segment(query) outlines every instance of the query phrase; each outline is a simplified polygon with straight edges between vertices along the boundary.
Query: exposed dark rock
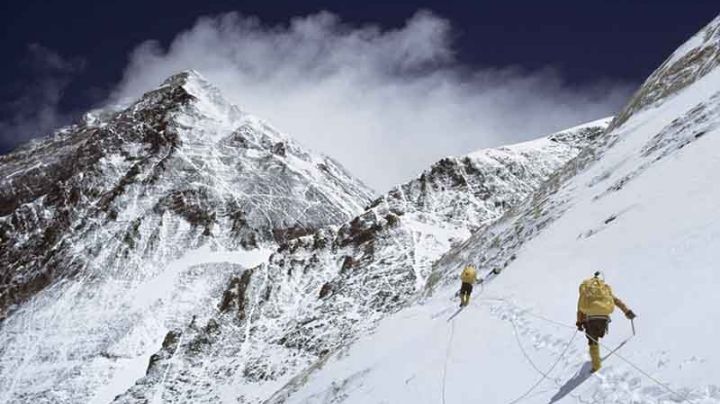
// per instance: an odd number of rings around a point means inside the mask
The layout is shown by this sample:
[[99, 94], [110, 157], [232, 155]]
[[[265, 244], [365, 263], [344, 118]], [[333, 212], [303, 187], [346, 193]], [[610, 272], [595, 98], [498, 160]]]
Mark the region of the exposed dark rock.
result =
[[162, 198], [154, 208], [156, 213], [161, 214], [165, 211], [169, 210], [181, 216], [194, 226], [203, 227], [207, 229], [213, 225], [216, 219], [215, 209], [218, 202], [211, 201], [208, 192], [204, 189], [186, 189], [188, 190], [176, 191]]
[[344, 226], [339, 230], [338, 235], [339, 245], [342, 247], [352, 243], [356, 245], [362, 244], [373, 239], [375, 233], [382, 230], [382, 226], [374, 221], [374, 215], [371, 211], [355, 218], [348, 224]]
[[170, 330], [166, 335], [162, 343], [162, 348], [158, 353], [154, 354], [150, 357], [149, 362], [146, 373], [152, 372], [156, 367], [156, 366], [176, 352], [182, 332], [179, 330]]
[[274, 145], [272, 149], [273, 154], [275, 154], [283, 157], [286, 156], [286, 147], [288, 147], [284, 144], [286, 143], [280, 142]]
[[325, 283], [321, 288], [319, 294], [319, 298], [322, 299], [328, 296], [332, 291], [332, 285], [329, 283]]
[[389, 227], [393, 227], [398, 224], [399, 220], [398, 216], [392, 213], [388, 213], [385, 217], [386, 222], [387, 220], [387, 224]]
[[356, 263], [353, 257], [349, 256], [345, 256], [341, 267], [341, 271], [346, 271], [356, 265]]
[[313, 234], [315, 230], [310, 228], [304, 227], [299, 225], [295, 225], [288, 228], [277, 228], [273, 229], [273, 237], [275, 241], [279, 244], [284, 244], [291, 240], [308, 235]]
[[253, 273], [252, 268], [244, 271], [240, 277], [234, 276], [231, 279], [228, 287], [225, 291], [221, 302], [218, 309], [222, 312], [227, 312], [234, 307], [236, 310], [236, 315], [239, 320], [245, 319], [245, 295]]
[[[150, 166], [158, 153], [177, 145], [177, 137], [166, 130], [168, 115], [194, 98], [181, 87], [166, 86], [147, 94], [134, 106], [113, 115], [111, 120], [101, 128], [78, 124], [38, 143], [24, 146], [7, 155], [0, 156], [0, 171], [3, 175], [0, 185], [0, 217], [8, 215], [8, 220], [0, 222], [0, 278], [3, 282], [0, 286], [0, 312], [22, 302], [49, 285], [56, 279], [75, 273], [81, 265], [63, 252], [69, 246], [64, 240], [74, 222], [98, 214], [89, 209], [100, 209], [110, 221], [117, 217], [117, 211], [112, 207], [116, 198], [124, 193], [142, 171]], [[150, 146], [147, 154], [134, 163], [110, 189], [99, 187], [101, 173], [98, 167], [103, 158], [111, 154], [123, 154], [122, 145], [130, 141], [147, 142]], [[15, 247], [14, 242], [24, 231], [32, 235], [20, 248]], [[79, 232], [91, 226], [90, 221], [72, 231]], [[82, 204], [84, 198], [97, 199], [95, 204]], [[34, 161], [42, 162], [29, 170], [21, 170], [25, 166], [32, 166]], [[42, 211], [55, 212], [51, 217], [42, 217]], [[134, 242], [131, 234], [125, 239], [130, 246]], [[37, 208], [31, 208], [27, 204], [40, 203]], [[31, 231], [30, 227], [41, 229], [40, 233]]]

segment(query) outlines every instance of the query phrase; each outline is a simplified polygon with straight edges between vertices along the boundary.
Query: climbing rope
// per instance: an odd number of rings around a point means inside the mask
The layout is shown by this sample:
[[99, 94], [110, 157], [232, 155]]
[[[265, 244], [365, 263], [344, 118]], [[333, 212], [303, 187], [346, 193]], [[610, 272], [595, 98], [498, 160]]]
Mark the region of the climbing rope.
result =
[[445, 393], [446, 387], [446, 383], [447, 367], [451, 349], [454, 334], [455, 324], [454, 318], [451, 322], [451, 327], [448, 340], [446, 349], [445, 360], [443, 369], [442, 384], [442, 403], [445, 404], [446, 402]]
[[[672, 394], [677, 398], [685, 402], [689, 403], [694, 404], [694, 402], [688, 398], [689, 393], [682, 395], [678, 392], [673, 389], [666, 383], [661, 381], [650, 374], [628, 359], [616, 352], [619, 347], [615, 349], [612, 349], [610, 353], [614, 355], [632, 367], [637, 371], [645, 376], [650, 380]], [[586, 334], [587, 337], [595, 342], [599, 345], [606, 349], [610, 350], [611, 348], [601, 342], [593, 337]], [[621, 344], [622, 346], [626, 341]]]
[[[689, 403], [694, 404], [694, 402], [687, 397], [689, 393], [683, 395], [673, 389], [666, 383], [653, 376], [639, 366], [617, 352], [623, 346], [635, 336], [635, 327], [634, 322], [631, 322], [633, 333], [630, 337], [623, 341], [616, 347], [612, 348], [604, 344], [598, 340], [586, 334], [586, 336], [610, 352], [603, 359], [605, 360], [613, 354], [640, 373], [659, 386], [679, 399]], [[532, 362], [520, 343], [517, 333], [517, 328], [512, 317], [510, 320], [514, 327], [516, 340], [526, 358], [530, 363], [544, 378], [541, 378], [521, 399], [528, 395], [540, 383], [548, 377], [536, 367], [537, 366]], [[556, 321], [533, 312], [529, 309], [524, 309], [522, 313], [554, 325], [570, 329], [576, 329], [576, 327]], [[508, 304], [513, 304], [506, 299], [500, 298], [484, 298], [481, 300], [490, 301], [499, 301]], [[511, 403], [515, 403], [519, 400], [517, 399]], [[577, 330], [573, 337], [577, 334]]]
[[[545, 380], [550, 378], [550, 374], [564, 357], [572, 344], [578, 333], [577, 328], [564, 323], [556, 321], [533, 312], [529, 309], [525, 309], [522, 313], [554, 325], [575, 330], [572, 336], [563, 349], [559, 356], [546, 372], [542, 372], [532, 360], [523, 346], [519, 336], [519, 331], [514, 319], [510, 316], [510, 321], [513, 327], [515, 340], [523, 355], [528, 362], [542, 377], [536, 382], [523, 394], [508, 404], [515, 404], [524, 399], [534, 392], [537, 387]], [[622, 342], [615, 348], [611, 348], [598, 340], [586, 334], [585, 335], [609, 352], [605, 360], [613, 354], [640, 373], [675, 397], [689, 403], [694, 404], [694, 402], [688, 398], [689, 393], [683, 395], [673, 389], [667, 384], [656, 378], [636, 364], [618, 353], [619, 349], [635, 336], [635, 329], [634, 322], [632, 322], [633, 335]], [[445, 396], [447, 369], [454, 332], [454, 319], [452, 319], [450, 332], [447, 344], [442, 380], [442, 403], [446, 404], [446, 398]], [[495, 301], [499, 301], [509, 304], [513, 304], [504, 298], [483, 298], [475, 300]], [[480, 283], [480, 289], [478, 295], [484, 291], [484, 280]]]
[[514, 330], [514, 334], [517, 344], [526, 360], [527, 360], [536, 371], [543, 376], [523, 394], [512, 401], [508, 404], [516, 404], [529, 396], [542, 382], [550, 377], [549, 375], [564, 357], [572, 344], [578, 333], [576, 329], [572, 336], [566, 344], [559, 356], [546, 372], [544, 372], [538, 368], [522, 345], [519, 335], [519, 331], [513, 318], [511, 316], [510, 321]]
[[[566, 328], [573, 328], [575, 331], [558, 358], [545, 373], [537, 367], [525, 350], [520, 340], [518, 328], [511, 316], [510, 321], [513, 327], [516, 341], [521, 351], [527, 360], [531, 365], [542, 377], [522, 395], [509, 403], [514, 404], [526, 398], [545, 380], [549, 379], [549, 375], [564, 357], [579, 331], [574, 327], [543, 316], [526, 309], [522, 313], [554, 325]], [[667, 384], [658, 379], [634, 363], [616, 352], [622, 347], [631, 339], [635, 336], [635, 327], [634, 322], [631, 323], [633, 334], [614, 348], [609, 347], [598, 340], [586, 334], [587, 337], [609, 351], [608, 355], [602, 359], [606, 359], [612, 355], [616, 356], [640, 373], [656, 384], [683, 401], [693, 404], [695, 403], [688, 398], [689, 393], [682, 395], [673, 389]], [[445, 390], [447, 365], [454, 329], [454, 320], [453, 320], [448, 343], [443, 373], [443, 382], [442, 403], [445, 404]], [[485, 301], [499, 301], [508, 304], [513, 304], [506, 299], [500, 298], [483, 298], [476, 300]], [[484, 290], [484, 285], [489, 276], [485, 276], [480, 283], [480, 290], [478, 294], [482, 294]]]
[[[686, 396], [689, 394], [682, 395], [673, 389], [666, 383], [663, 382], [656, 378], [628, 359], [618, 353], [619, 348], [623, 346], [631, 339], [635, 336], [635, 332], [634, 321], [632, 324], [633, 335], [624, 341], [615, 348], [610, 347], [591, 336], [584, 334], [590, 339], [609, 351], [609, 354], [603, 359], [607, 359], [610, 355], [614, 355], [623, 361], [650, 380], [678, 398], [689, 403], [693, 404], [695, 403]], [[550, 319], [532, 312], [529, 309], [524, 311], [524, 313], [541, 320], [567, 328], [576, 328]]]
[[639, 372], [655, 383], [682, 400], [689, 403], [694, 404], [694, 402], [688, 398], [689, 392], [683, 395], [682, 395], [668, 386], [667, 384], [659, 380], [651, 375], [650, 374], [621, 355], [615, 352], [615, 356], [616, 356], [625, 362]]

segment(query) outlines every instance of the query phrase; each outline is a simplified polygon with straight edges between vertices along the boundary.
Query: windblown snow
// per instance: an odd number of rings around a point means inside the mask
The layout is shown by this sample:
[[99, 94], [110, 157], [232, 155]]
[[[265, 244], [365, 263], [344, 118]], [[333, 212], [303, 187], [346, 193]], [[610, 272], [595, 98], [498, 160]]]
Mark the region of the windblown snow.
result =
[[[384, 319], [376, 331], [329, 359], [302, 384], [290, 385], [276, 396], [276, 402], [305, 403], [433, 402], [450, 403], [547, 403], [567, 393], [559, 402], [647, 403], [720, 403], [720, 349], [716, 349], [720, 312], [717, 302], [720, 220], [717, 209], [720, 195], [720, 69], [714, 68], [661, 101], [635, 113], [605, 136], [605, 144], [582, 154], [529, 199], [500, 220], [479, 231], [435, 263], [428, 296], [412, 306]], [[616, 314], [601, 348], [604, 354], [630, 337], [627, 344], [605, 361], [604, 368], [571, 392], [574, 378], [588, 360], [587, 341], [574, 327], [578, 284], [599, 269], [617, 293], [638, 315], [636, 337], [622, 314]], [[476, 263], [488, 277], [468, 308], [449, 321], [455, 310], [459, 271], [465, 263]], [[702, 32], [717, 32], [718, 19]], [[490, 270], [505, 267], [496, 277]]]
[[83, 124], [61, 130], [57, 135], [1, 158], [2, 185], [3, 215], [0, 220], [2, 274], [0, 316], [9, 311], [0, 328], [0, 402], [108, 402], [134, 384], [146, 371], [152, 355], [160, 349], [169, 331], [211, 318], [229, 281], [265, 262], [280, 241], [328, 225], [341, 223], [358, 213], [369, 203], [371, 192], [330, 159], [306, 151], [262, 121], [225, 102], [217, 90], [192, 71], [176, 75], [126, 109], [96, 113]]
[[[261, 120], [224, 101], [221, 93], [195, 72], [181, 72], [130, 105], [91, 112], [79, 123], [0, 159], [0, 402], [81, 403], [543, 403], [720, 403], [720, 349], [716, 349], [720, 312], [717, 302], [720, 231], [720, 67], [720, 20], [718, 16], [657, 69], [617, 116], [582, 125], [534, 141], [442, 159], [411, 180], [372, 200], [372, 192], [330, 158], [311, 153]], [[613, 289], [637, 314], [635, 335], [630, 323], [617, 313], [602, 346], [603, 355], [618, 347], [605, 361], [602, 369], [577, 386], [576, 379], [588, 360], [587, 341], [574, 327], [578, 284], [599, 269]], [[458, 312], [458, 273], [468, 263], [477, 265], [486, 282], [476, 286], [470, 306]]]

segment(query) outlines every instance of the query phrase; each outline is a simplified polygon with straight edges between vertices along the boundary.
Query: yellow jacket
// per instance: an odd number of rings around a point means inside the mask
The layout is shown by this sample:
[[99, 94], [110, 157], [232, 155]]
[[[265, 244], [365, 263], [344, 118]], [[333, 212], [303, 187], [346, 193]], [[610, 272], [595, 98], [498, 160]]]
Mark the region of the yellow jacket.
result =
[[476, 281], [477, 272], [474, 266], [468, 265], [463, 270], [460, 275], [461, 281], [464, 283], [474, 284]]

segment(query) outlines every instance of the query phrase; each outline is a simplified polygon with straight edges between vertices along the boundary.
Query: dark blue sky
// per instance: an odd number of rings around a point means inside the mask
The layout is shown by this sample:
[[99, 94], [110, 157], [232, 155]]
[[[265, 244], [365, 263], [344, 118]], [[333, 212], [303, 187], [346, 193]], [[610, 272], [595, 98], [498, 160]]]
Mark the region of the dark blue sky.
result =
[[[427, 9], [450, 20], [456, 35], [455, 47], [459, 61], [471, 66], [497, 66], [518, 65], [531, 69], [553, 66], [571, 83], [580, 85], [603, 78], [639, 84], [668, 54], [710, 20], [720, 11], [717, 1], [686, 0], [680, 1], [644, 0], [622, 1], [397, 1], [229, 1], [213, 0], [195, 1], [177, 0], [160, 2], [147, 0], [99, 1], [25, 1], [4, 1], [0, 6], [0, 42], [3, 56], [0, 67], [3, 80], [0, 84], [0, 131], [12, 130], [12, 121], [25, 107], [48, 95], [39, 89], [38, 82], [51, 79], [57, 85], [56, 100], [45, 101], [61, 113], [60, 121], [88, 109], [105, 98], [108, 92], [120, 79], [130, 51], [143, 40], [155, 39], [166, 45], [180, 31], [191, 27], [198, 16], [234, 11], [260, 17], [264, 22], [277, 23], [286, 21], [291, 17], [326, 10], [336, 13], [346, 22], [366, 23], [371, 22], [390, 27], [400, 25], [418, 9]], [[0, 152], [7, 152], [12, 146], [7, 144], [12, 133], [0, 133]], [[62, 56], [58, 61], [54, 59], [55, 54]]]

